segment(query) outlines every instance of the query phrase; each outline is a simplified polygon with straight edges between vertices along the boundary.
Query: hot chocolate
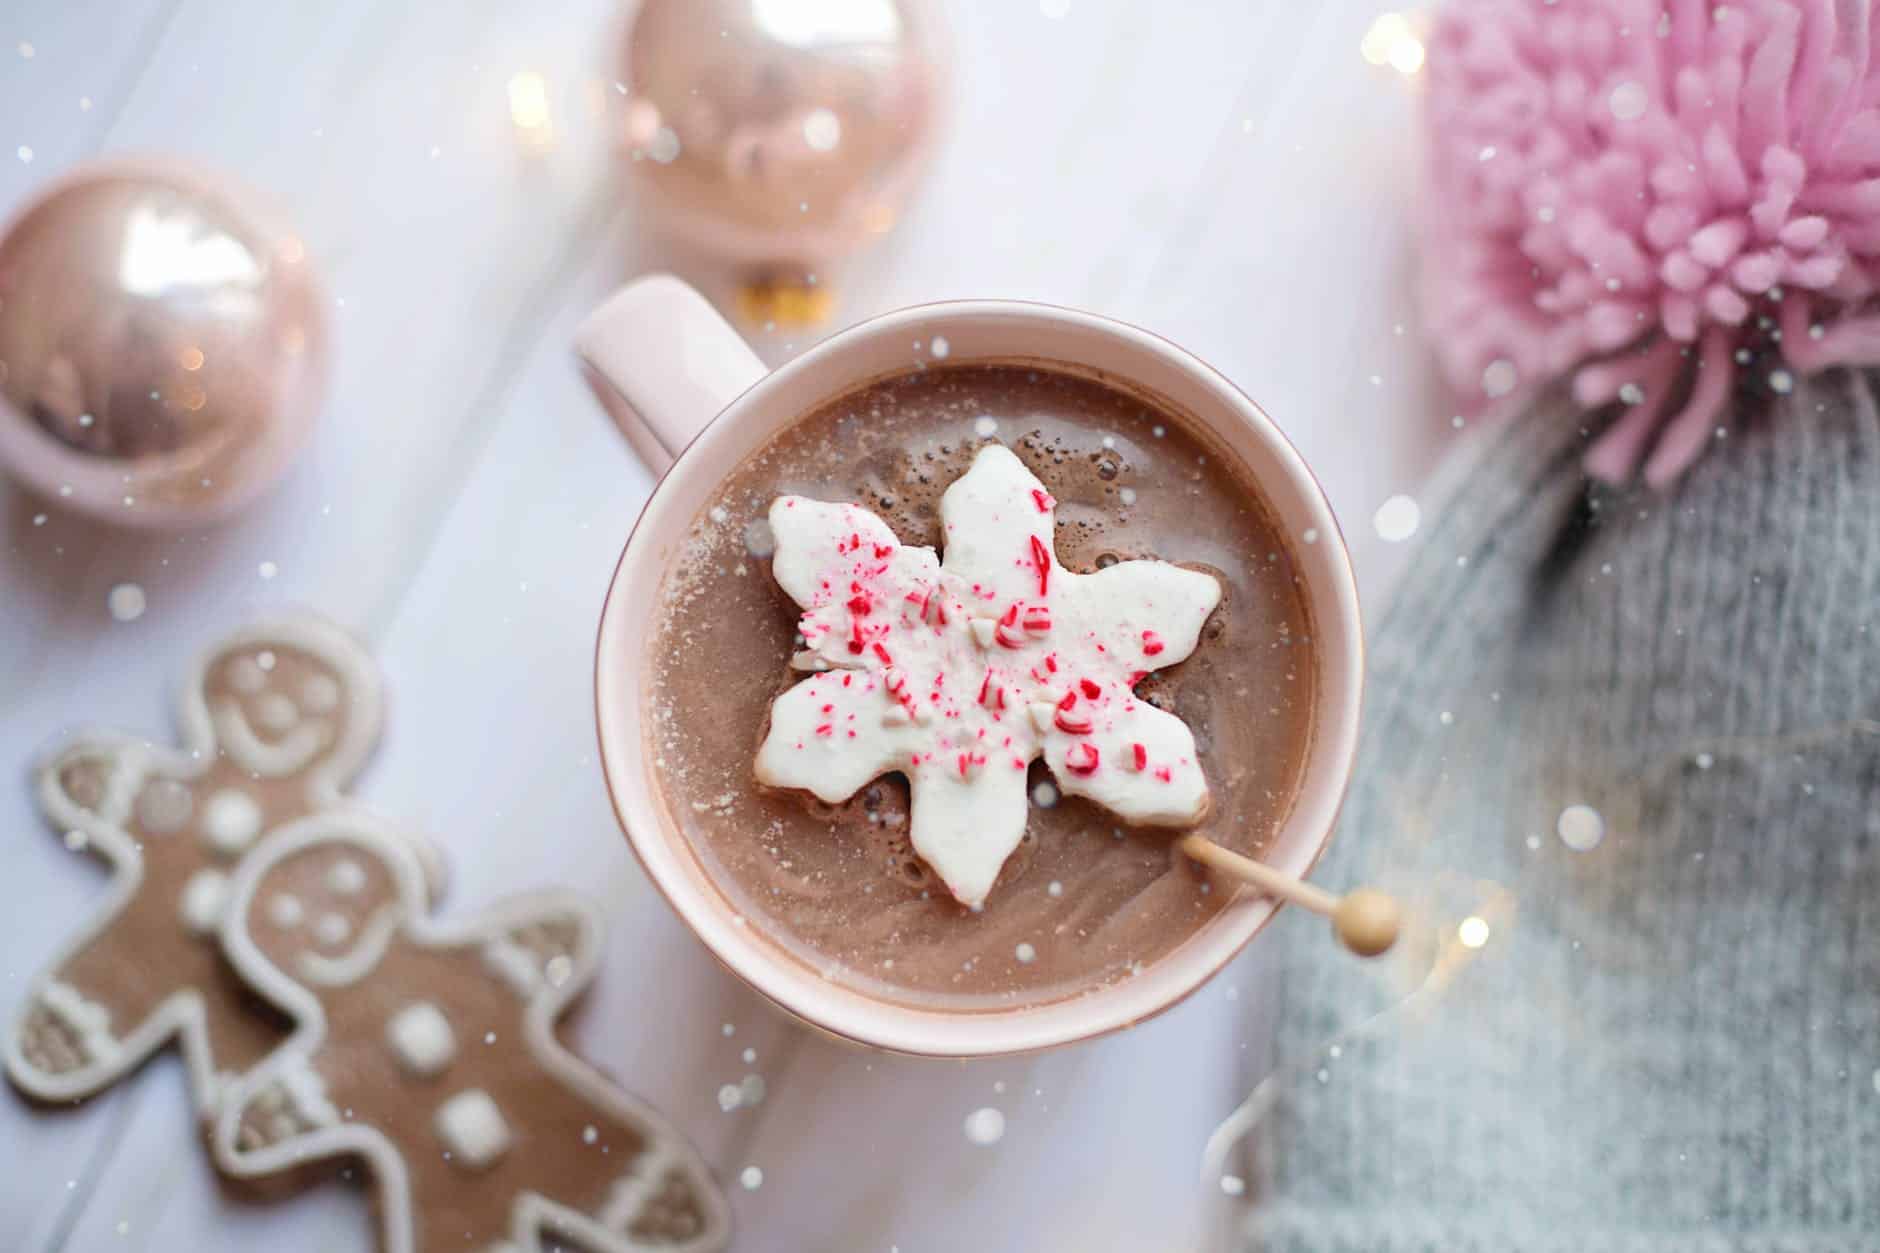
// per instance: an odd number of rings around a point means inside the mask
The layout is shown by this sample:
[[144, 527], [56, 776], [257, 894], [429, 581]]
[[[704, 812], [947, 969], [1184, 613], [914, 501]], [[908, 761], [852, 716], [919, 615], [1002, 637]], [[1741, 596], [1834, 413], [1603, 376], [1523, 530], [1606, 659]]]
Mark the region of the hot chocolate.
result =
[[[1257, 852], [1288, 812], [1311, 738], [1316, 670], [1304, 595], [1288, 551], [1247, 472], [1178, 415], [1107, 380], [1024, 364], [927, 367], [874, 382], [812, 412], [737, 468], [695, 524], [665, 583], [653, 656], [652, 733], [665, 806], [740, 916], [807, 964], [874, 996], [936, 1008], [981, 1009], [1060, 999], [1120, 978], [1167, 953], [1223, 907], [1233, 890], [1175, 853], [1168, 826], [1132, 826], [1119, 812], [1179, 821], [1179, 806], [1148, 809], [1078, 796], [1085, 762], [1073, 755], [966, 761], [960, 774], [997, 767], [1022, 773], [1031, 803], [1021, 837], [976, 912], [911, 847], [908, 775], [892, 769], [833, 805], [801, 790], [760, 785], [758, 759], [778, 696], [821, 666], [798, 633], [801, 610], [777, 583], [770, 509], [783, 495], [860, 505], [892, 529], [880, 543], [946, 549], [939, 508], [946, 489], [977, 465], [1001, 465], [1043, 486], [1037, 509], [1055, 520], [1052, 568], [1087, 574], [1146, 557], [1211, 575], [1194, 653], [1172, 667], [1109, 682], [1115, 698], [1173, 713], [1191, 732], [1201, 832], [1239, 851]], [[1103, 769], [1158, 771], [1139, 744], [1125, 743]], [[979, 454], [997, 443], [1018, 458]]]

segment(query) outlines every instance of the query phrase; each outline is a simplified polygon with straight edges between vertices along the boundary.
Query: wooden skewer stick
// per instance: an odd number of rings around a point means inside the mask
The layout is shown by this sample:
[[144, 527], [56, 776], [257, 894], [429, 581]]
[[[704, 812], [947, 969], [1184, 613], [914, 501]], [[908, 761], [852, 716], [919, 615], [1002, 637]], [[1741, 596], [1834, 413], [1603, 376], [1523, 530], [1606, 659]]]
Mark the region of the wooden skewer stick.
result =
[[1202, 864], [1253, 885], [1263, 891], [1331, 919], [1337, 938], [1351, 951], [1361, 957], [1375, 957], [1387, 951], [1396, 943], [1401, 927], [1401, 910], [1395, 898], [1377, 889], [1362, 886], [1341, 897], [1197, 835], [1189, 833], [1177, 842], [1183, 853]]

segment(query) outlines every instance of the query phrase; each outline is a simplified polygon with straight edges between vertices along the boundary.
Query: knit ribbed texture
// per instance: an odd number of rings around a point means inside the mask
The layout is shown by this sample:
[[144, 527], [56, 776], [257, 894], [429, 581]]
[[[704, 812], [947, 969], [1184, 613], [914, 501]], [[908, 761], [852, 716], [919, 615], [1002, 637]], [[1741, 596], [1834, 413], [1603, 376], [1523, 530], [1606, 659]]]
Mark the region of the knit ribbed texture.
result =
[[[1365, 737], [1350, 799], [1320, 877], [1328, 885], [1377, 881], [1405, 895], [1419, 924], [1397, 955], [1370, 965], [1340, 956], [1319, 921], [1290, 910], [1276, 925], [1278, 1099], [1249, 1141], [1247, 1249], [1276, 1253], [1856, 1253], [1880, 1251], [1880, 415], [1874, 375], [1831, 372], [1780, 397], [1746, 401], [1730, 434], [1665, 497], [1589, 489], [1578, 462], [1588, 433], [1561, 397], [1493, 436], [1419, 535], [1420, 551], [1391, 609], [1373, 623]], [[1590, 804], [1607, 824], [1602, 844], [1576, 853], [1555, 832], [1561, 810]], [[1474, 912], [1490, 926], [1479, 951], [1458, 943], [1456, 922]], [[1439, 960], [1448, 964], [1411, 1009], [1392, 1010]], [[1327, 1046], [1377, 1010], [1390, 1012], [1370, 1029]]]

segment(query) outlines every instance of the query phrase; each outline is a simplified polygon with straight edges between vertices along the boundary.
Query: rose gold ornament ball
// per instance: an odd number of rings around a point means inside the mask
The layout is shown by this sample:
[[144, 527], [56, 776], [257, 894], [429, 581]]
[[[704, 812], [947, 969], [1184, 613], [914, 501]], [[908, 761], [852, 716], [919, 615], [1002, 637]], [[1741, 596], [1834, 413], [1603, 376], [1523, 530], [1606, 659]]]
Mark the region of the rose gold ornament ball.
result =
[[910, 0], [644, 0], [629, 31], [625, 49], [624, 138], [639, 199], [655, 226], [716, 257], [752, 268], [812, 267], [849, 252], [892, 228], [937, 131], [944, 71], [940, 32], [931, 4]]
[[298, 237], [272, 226], [242, 191], [211, 175], [168, 164], [111, 162], [82, 167], [51, 185], [0, 235], [0, 466], [39, 494], [60, 505], [117, 523], [144, 527], [209, 522], [249, 502], [277, 479], [308, 435], [324, 384], [326, 330], [321, 296]]

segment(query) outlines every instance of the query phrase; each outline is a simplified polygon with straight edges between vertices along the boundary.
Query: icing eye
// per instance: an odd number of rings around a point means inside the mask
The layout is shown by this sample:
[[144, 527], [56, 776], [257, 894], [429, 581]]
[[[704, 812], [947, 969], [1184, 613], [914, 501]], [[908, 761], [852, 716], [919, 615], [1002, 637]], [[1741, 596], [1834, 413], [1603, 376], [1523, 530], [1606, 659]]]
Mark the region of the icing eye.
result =
[[227, 668], [227, 679], [231, 687], [240, 694], [253, 694], [262, 690], [267, 684], [267, 678], [263, 670], [254, 658], [243, 656], [229, 662]]
[[258, 698], [256, 705], [256, 716], [263, 728], [275, 732], [283, 732], [293, 727], [299, 720], [299, 711], [291, 699], [279, 693], [267, 693]]
[[352, 924], [345, 915], [335, 912], [331, 912], [322, 915], [315, 924], [314, 933], [317, 942], [326, 947], [336, 947], [345, 943], [352, 933]]
[[267, 906], [268, 918], [273, 925], [282, 929], [291, 929], [300, 925], [305, 916], [304, 906], [297, 896], [287, 893], [279, 893], [269, 899]]
[[314, 674], [306, 679], [302, 687], [301, 700], [304, 708], [313, 713], [326, 713], [338, 708], [341, 694], [339, 683], [332, 676], [325, 674]]

